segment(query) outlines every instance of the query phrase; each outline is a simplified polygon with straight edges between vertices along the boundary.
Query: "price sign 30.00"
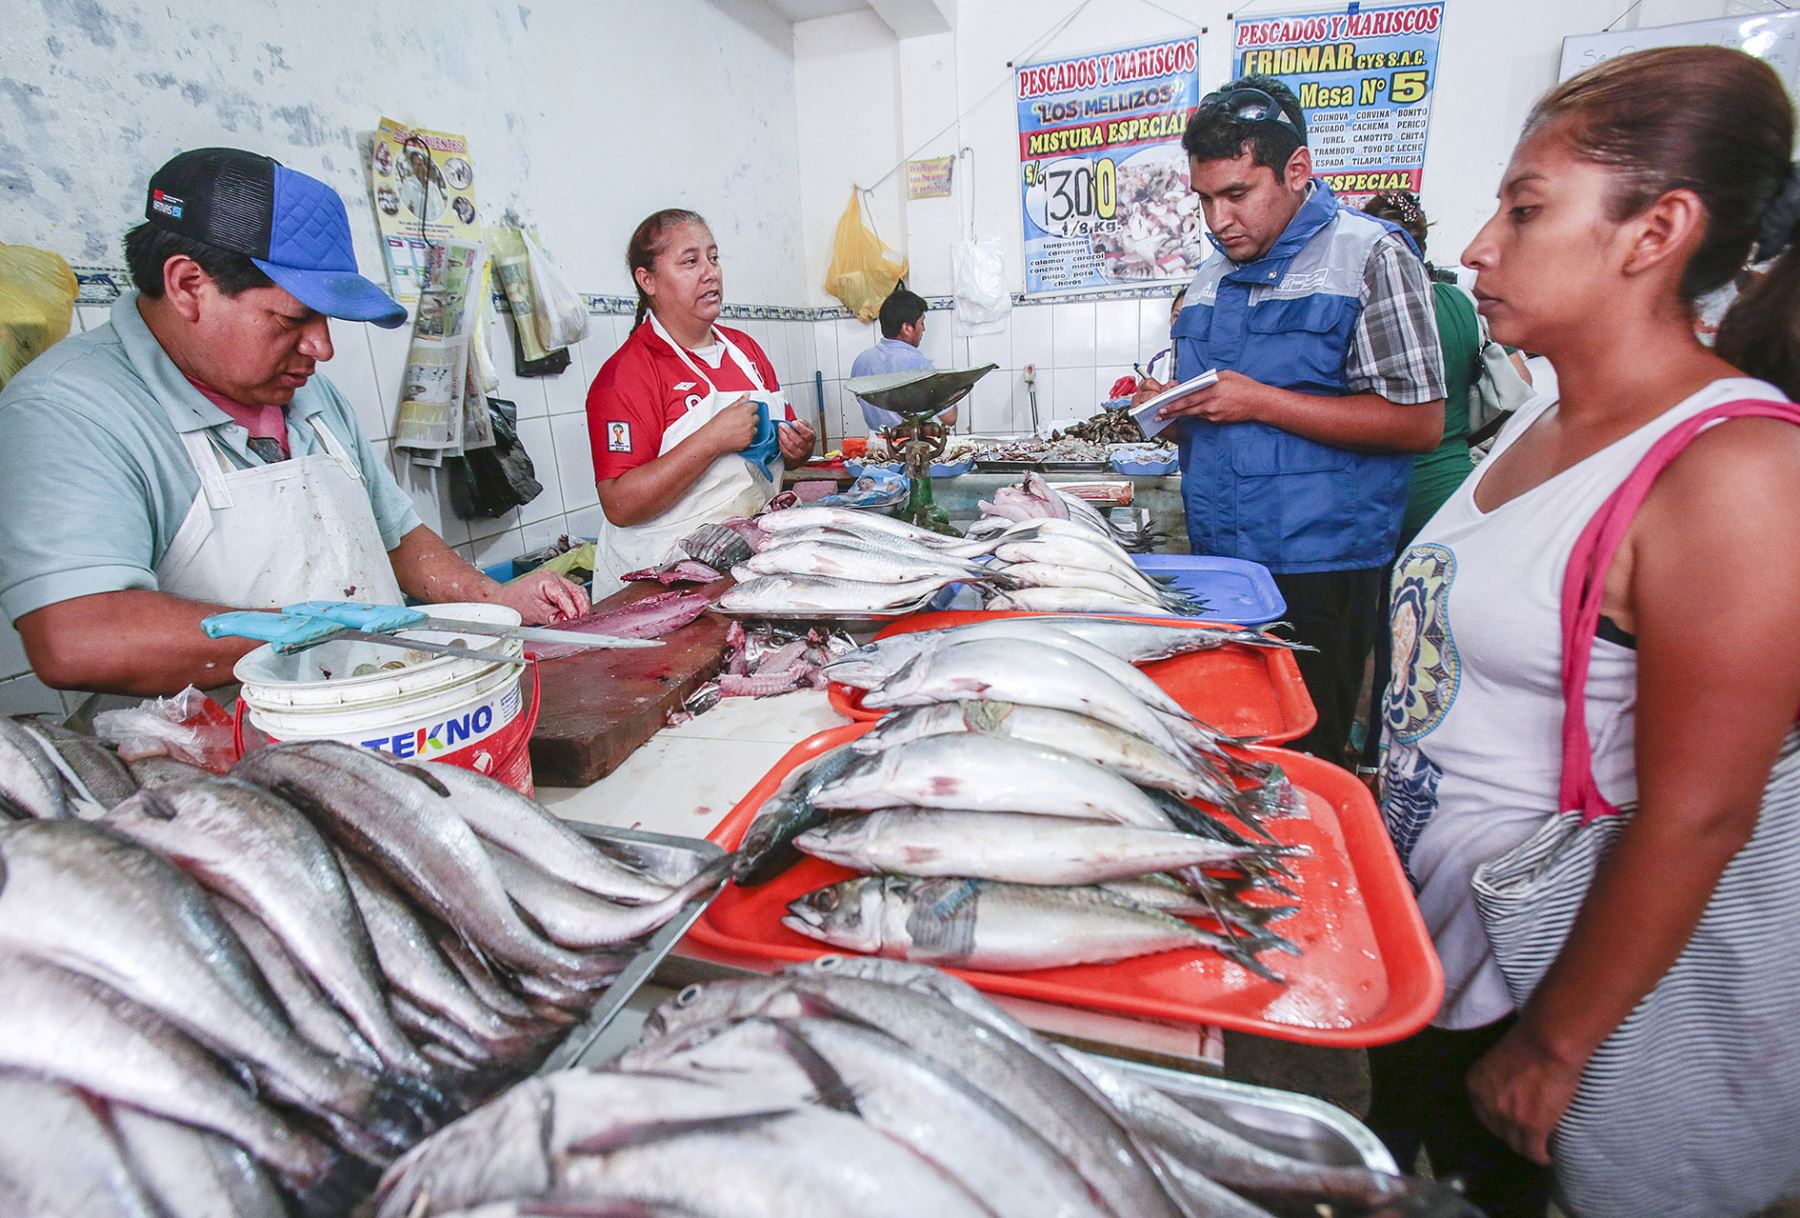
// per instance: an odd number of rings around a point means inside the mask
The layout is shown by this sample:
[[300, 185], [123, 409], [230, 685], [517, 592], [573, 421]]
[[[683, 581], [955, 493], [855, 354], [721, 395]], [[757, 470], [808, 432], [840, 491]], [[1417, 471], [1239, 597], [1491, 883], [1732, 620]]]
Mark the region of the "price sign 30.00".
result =
[[1060, 236], [1070, 236], [1112, 231], [1117, 226], [1118, 198], [1116, 164], [1111, 158], [1066, 157], [1047, 162], [1030, 162], [1023, 167], [1028, 188], [1026, 204], [1031, 220], [1044, 232]]

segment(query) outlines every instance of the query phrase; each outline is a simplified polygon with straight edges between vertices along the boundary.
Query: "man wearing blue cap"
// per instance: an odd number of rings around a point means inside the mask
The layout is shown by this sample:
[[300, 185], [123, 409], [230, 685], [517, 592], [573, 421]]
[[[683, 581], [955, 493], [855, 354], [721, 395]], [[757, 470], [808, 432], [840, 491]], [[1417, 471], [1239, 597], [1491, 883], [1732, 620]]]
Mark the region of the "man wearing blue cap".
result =
[[426, 526], [358, 426], [352, 406], [316, 368], [333, 356], [328, 318], [402, 326], [406, 310], [356, 270], [345, 206], [329, 186], [257, 154], [211, 147], [179, 154], [152, 175], [143, 223], [126, 234], [126, 255], [136, 289], [119, 297], [107, 325], [67, 339], [38, 358], [0, 391], [0, 607], [15, 623], [38, 678], [58, 688], [146, 695], [226, 685], [234, 662], [255, 644], [207, 639], [198, 623], [224, 608], [273, 608], [310, 599], [500, 602], [537, 624], [586, 611], [586, 594], [549, 572], [500, 586], [467, 563]]

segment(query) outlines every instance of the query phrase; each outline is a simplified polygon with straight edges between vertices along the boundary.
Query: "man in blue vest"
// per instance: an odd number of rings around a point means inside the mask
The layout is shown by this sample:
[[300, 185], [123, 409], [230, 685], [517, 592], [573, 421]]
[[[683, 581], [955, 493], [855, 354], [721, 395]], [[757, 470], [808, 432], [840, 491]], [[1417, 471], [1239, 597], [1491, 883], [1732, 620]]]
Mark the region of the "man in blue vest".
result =
[[1313, 177], [1302, 108], [1280, 81], [1253, 75], [1204, 97], [1183, 137], [1192, 177], [1217, 255], [1201, 263], [1173, 332], [1177, 381], [1217, 369], [1218, 384], [1166, 405], [1160, 414], [1177, 419], [1187, 525], [1192, 552], [1252, 559], [1273, 571], [1298, 638], [1320, 649], [1299, 655], [1301, 670], [1319, 712], [1319, 725], [1296, 746], [1341, 764], [1367, 658], [1378, 628], [1380, 579], [1395, 551], [1412, 455], [1431, 451], [1441, 439], [1445, 388], [1430, 288], [1421, 259], [1398, 227], [1339, 204], [1324, 181]]

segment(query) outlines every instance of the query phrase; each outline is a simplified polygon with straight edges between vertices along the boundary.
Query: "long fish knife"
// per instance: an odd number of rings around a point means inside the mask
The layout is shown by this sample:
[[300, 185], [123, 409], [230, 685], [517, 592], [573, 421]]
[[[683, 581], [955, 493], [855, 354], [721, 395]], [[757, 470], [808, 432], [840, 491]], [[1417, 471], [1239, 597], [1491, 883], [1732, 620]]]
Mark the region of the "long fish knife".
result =
[[330, 641], [343, 640], [364, 641], [383, 646], [492, 663], [525, 664], [524, 656], [510, 656], [499, 650], [480, 650], [403, 638], [396, 635], [355, 630], [324, 618], [285, 614], [269, 611], [233, 611], [204, 618], [201, 627], [210, 638], [241, 637], [271, 644], [278, 654], [292, 654]]
[[322, 618], [352, 629], [379, 632], [407, 629], [420, 629], [518, 639], [522, 641], [549, 643], [596, 649], [616, 649], [661, 647], [662, 640], [625, 638], [601, 634], [525, 626], [512, 626], [437, 617], [417, 608], [352, 602], [318, 600], [283, 607], [283, 612], [292, 615]]

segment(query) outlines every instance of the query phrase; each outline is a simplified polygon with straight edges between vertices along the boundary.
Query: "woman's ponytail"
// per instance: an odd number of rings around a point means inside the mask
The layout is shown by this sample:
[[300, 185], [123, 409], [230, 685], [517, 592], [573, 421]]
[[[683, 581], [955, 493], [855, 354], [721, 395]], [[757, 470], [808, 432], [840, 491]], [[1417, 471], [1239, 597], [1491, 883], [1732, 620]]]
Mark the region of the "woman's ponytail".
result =
[[1738, 297], [1722, 320], [1715, 344], [1717, 354], [1750, 375], [1773, 383], [1789, 397], [1800, 400], [1800, 248], [1794, 241], [1800, 234], [1800, 167], [1791, 167], [1788, 178], [1764, 211], [1755, 257], [1760, 261], [1775, 260], [1764, 272], [1747, 271]]

